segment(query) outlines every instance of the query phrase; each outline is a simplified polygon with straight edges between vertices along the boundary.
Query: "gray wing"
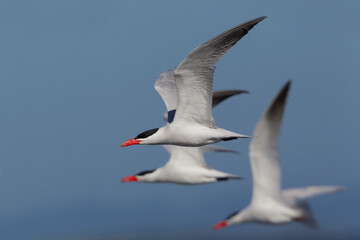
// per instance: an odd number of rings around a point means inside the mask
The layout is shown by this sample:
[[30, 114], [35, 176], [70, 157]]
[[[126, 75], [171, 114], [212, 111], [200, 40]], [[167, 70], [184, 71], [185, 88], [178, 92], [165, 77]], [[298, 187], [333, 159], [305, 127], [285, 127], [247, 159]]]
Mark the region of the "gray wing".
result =
[[283, 198], [290, 206], [295, 207], [299, 207], [303, 210], [305, 214], [305, 219], [299, 223], [301, 223], [308, 227], [315, 229], [317, 228], [317, 224], [316, 220], [313, 215], [311, 208], [307, 200], [308, 198], [320, 195], [325, 194], [340, 192], [346, 190], [346, 187], [336, 186], [310, 186], [308, 187], [300, 188], [286, 189], [282, 191]]
[[250, 146], [249, 154], [253, 178], [253, 197], [252, 201], [260, 201], [265, 198], [270, 198], [277, 199], [281, 198], [281, 168], [278, 156], [278, 151], [277, 146], [280, 127], [284, 110], [286, 103], [287, 94], [290, 87], [290, 81], [285, 84], [285, 85], [274, 98], [265, 111], [255, 128]]
[[339, 186], [308, 186], [310, 187], [299, 188], [287, 189], [282, 191], [284, 198], [290, 200], [294, 200], [305, 199], [319, 195], [332, 193], [345, 191], [346, 189], [345, 187]]
[[170, 154], [171, 155], [169, 160], [167, 164], [176, 165], [184, 165], [199, 166], [209, 168], [206, 163], [203, 154], [203, 152], [210, 152], [231, 153], [236, 153], [238, 154], [239, 152], [229, 149], [220, 147], [212, 146], [208, 146], [208, 145], [200, 147], [187, 147], [172, 145], [163, 145], [163, 146]]
[[196, 168], [197, 173], [200, 177], [202, 175], [210, 177], [219, 178], [218, 181], [222, 180], [235, 179], [242, 179], [242, 177], [235, 175], [223, 172], [210, 168], [206, 163], [204, 159], [203, 152], [203, 147], [185, 147], [173, 145], [163, 145], [168, 150], [170, 154], [170, 160], [166, 163], [166, 167], [171, 168], [177, 168], [188, 167], [192, 168], [199, 167], [201, 168]]
[[242, 90], [225, 90], [221, 91], [217, 91], [213, 93], [212, 104], [212, 106], [213, 108], [228, 98], [238, 94], [246, 93], [250, 93], [248, 91]]
[[166, 165], [170, 167], [170, 165], [174, 167], [187, 165], [188, 166], [198, 166], [211, 169], [210, 168], [206, 163], [204, 158], [203, 153], [200, 147], [187, 147], [172, 145], [163, 145], [166, 150], [170, 153], [170, 158]]
[[215, 127], [213, 123], [211, 114], [212, 106], [213, 75], [215, 68], [215, 63], [251, 29], [266, 17], [260, 17], [235, 27], [217, 36], [198, 47], [189, 53], [187, 57], [183, 60], [175, 70], [175, 79], [176, 83], [178, 100], [177, 113], [174, 120], [176, 122], [181, 121], [194, 122], [211, 127]]
[[156, 81], [154, 85], [154, 87], [159, 94], [163, 100], [166, 106], [168, 112], [177, 108], [177, 93], [174, 75], [175, 68], [162, 73]]
[[[176, 112], [177, 102], [177, 96], [176, 85], [174, 75], [175, 68], [162, 73], [156, 81], [154, 87], [159, 94], [162, 98], [166, 106], [167, 111], [164, 115], [164, 120], [170, 123], [172, 122]], [[224, 90], [220, 91], [215, 91], [213, 95], [213, 101], [212, 107], [214, 107], [230, 97], [240, 94], [244, 93], [248, 93], [248, 91], [242, 90]]]

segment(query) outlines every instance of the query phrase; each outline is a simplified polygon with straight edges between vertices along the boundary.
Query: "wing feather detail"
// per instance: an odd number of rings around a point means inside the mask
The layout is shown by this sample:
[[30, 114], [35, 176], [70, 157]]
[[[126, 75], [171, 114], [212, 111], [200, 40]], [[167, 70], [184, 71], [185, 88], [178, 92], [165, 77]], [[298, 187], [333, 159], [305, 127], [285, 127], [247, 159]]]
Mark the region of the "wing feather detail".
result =
[[287, 95], [290, 87], [290, 81], [285, 84], [285, 85], [278, 93], [271, 102], [256, 125], [250, 145], [250, 149], [249, 153], [253, 179], [253, 197], [252, 201], [263, 200], [261, 199], [268, 198], [277, 199], [281, 198], [281, 168], [279, 160], [277, 145], [282, 118], [286, 102]]
[[174, 122], [181, 121], [188, 121], [193, 122], [213, 128], [216, 128], [212, 120], [212, 113], [213, 76], [215, 69], [215, 63], [220, 60], [220, 58], [258, 23], [266, 17], [260, 17], [237, 26], [215, 37], [191, 51], [188, 55], [179, 65], [175, 70], [175, 79], [176, 83], [178, 100], [177, 113], [175, 116]]

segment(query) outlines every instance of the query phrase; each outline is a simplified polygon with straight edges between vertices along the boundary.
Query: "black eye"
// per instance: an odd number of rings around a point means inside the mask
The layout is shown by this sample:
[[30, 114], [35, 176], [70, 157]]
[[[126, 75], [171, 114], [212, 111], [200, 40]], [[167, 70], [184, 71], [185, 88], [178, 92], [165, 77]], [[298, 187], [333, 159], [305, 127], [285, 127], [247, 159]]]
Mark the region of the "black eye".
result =
[[236, 211], [234, 212], [225, 218], [225, 220], [227, 220], [239, 213], [241, 211]]
[[144, 132], [141, 133], [134, 138], [136, 139], [143, 139], [148, 137], [152, 135], [157, 132], [159, 128], [155, 128], [155, 129], [148, 130]]
[[154, 172], [156, 169], [152, 169], [154, 170], [147, 170], [140, 172], [137, 174], [135, 175], [138, 176], [142, 176], [147, 174], [150, 173]]

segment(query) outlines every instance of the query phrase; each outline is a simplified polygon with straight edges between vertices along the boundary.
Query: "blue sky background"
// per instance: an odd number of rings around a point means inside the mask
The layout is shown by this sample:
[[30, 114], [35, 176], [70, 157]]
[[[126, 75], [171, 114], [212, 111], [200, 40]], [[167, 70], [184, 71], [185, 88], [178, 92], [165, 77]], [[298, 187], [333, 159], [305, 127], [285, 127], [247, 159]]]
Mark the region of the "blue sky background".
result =
[[[257, 239], [261, 237], [284, 239], [291, 237], [324, 239], [359, 238], [360, 192], [359, 156], [360, 122], [360, 30], [360, 1], [222, 1], [0, 1], [0, 238], [8, 240], [25, 239], [201, 239]], [[251, 177], [248, 155], [249, 140], [243, 139], [219, 144], [242, 152], [241, 156], [228, 154], [206, 154], [209, 165], [217, 169], [244, 176], [246, 180], [195, 186], [184, 186], [168, 184], [120, 183], [122, 177], [163, 165], [168, 160], [168, 153], [160, 146], [136, 146], [125, 148], [117, 147], [124, 141], [147, 129], [162, 126], [165, 106], [152, 86], [161, 72], [177, 66], [189, 51], [218, 34], [238, 24], [264, 15], [269, 17], [259, 24], [221, 59], [215, 73], [214, 90], [244, 89], [252, 93], [234, 97], [214, 109], [213, 115], [219, 127], [250, 135], [262, 112], [274, 95], [289, 78], [293, 80], [279, 142], [284, 187], [298, 187], [312, 185], [340, 185], [349, 187], [346, 193], [317, 197], [310, 201], [320, 226], [319, 231], [310, 230], [296, 223], [276, 227], [256, 224], [246, 224], [214, 232], [212, 226], [234, 211], [245, 207], [251, 199]]]

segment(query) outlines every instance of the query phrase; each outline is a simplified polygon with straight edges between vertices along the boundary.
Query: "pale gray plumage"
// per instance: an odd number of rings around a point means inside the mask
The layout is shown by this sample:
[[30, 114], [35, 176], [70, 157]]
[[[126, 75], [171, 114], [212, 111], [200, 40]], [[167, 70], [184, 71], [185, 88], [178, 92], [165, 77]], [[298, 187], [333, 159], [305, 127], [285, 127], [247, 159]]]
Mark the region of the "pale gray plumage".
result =
[[[226, 180], [235, 179], [242, 179], [241, 177], [213, 169], [206, 164], [203, 154], [203, 152], [240, 153], [236, 151], [220, 147], [210, 145], [206, 145], [199, 147], [187, 147], [172, 145], [164, 145], [170, 154], [170, 158], [167, 163], [163, 166], [154, 170], [142, 172], [138, 175], [123, 178], [126, 183], [129, 179], [144, 182], [159, 183], [163, 182], [181, 184], [186, 184], [191, 185], [209, 183]], [[177, 102], [177, 95], [174, 74], [174, 70], [170, 70], [161, 74], [155, 83], [155, 89], [156, 89], [166, 105], [167, 111], [176, 110]], [[217, 105], [226, 99], [237, 94], [247, 92], [240, 90], [227, 90], [227, 91], [214, 92], [214, 98]], [[165, 120], [167, 123], [167, 114], [165, 114]]]
[[177, 105], [177, 93], [175, 80], [174, 75], [175, 69], [171, 69], [160, 74], [159, 78], [155, 81], [154, 87], [159, 94], [163, 100], [166, 106], [167, 112], [176, 109]]
[[[266, 17], [260, 17], [237, 26], [213, 38], [190, 52], [187, 56], [178, 66], [175, 70], [175, 76], [178, 99], [177, 113], [175, 116], [174, 122], [181, 121], [200, 123], [210, 128], [214, 128], [211, 112], [212, 104], [213, 74], [215, 70], [215, 63], [220, 60], [220, 58], [258, 23]], [[194, 106], [194, 101], [197, 104]]]
[[261, 201], [265, 198], [278, 198], [281, 188], [281, 169], [278, 154], [277, 146], [281, 123], [287, 96], [290, 85], [289, 81], [274, 98], [265, 111], [262, 117], [257, 124], [254, 131], [251, 143], [250, 142], [249, 152], [251, 167], [253, 178], [253, 201], [259, 200]]
[[[230, 131], [225, 129], [216, 127], [211, 114], [213, 90], [213, 75], [215, 68], [215, 64], [222, 56], [257, 24], [266, 17], [262, 17], [239, 25], [227, 31], [208, 41], [190, 52], [187, 56], [178, 66], [175, 70], [174, 75], [176, 84], [177, 98], [176, 113], [172, 122], [163, 127], [150, 132], [146, 131], [141, 134], [145, 138], [136, 137], [127, 141], [119, 146], [123, 147], [139, 144], [156, 145], [163, 145], [168, 144], [172, 145], [196, 147], [214, 143], [221, 141], [226, 141], [241, 138], [248, 138], [249, 136]], [[162, 96], [162, 86], [154, 86]], [[173, 108], [173, 104], [168, 103], [167, 108]]]
[[210, 183], [226, 180], [235, 179], [239, 180], [243, 178], [238, 176], [213, 169], [208, 166], [205, 161], [203, 155], [202, 147], [185, 147], [170, 145], [166, 145], [165, 148], [170, 152], [170, 158], [167, 163], [163, 166], [145, 174], [135, 175], [137, 181], [153, 183], [170, 183], [190, 185]]
[[290, 86], [290, 80], [279, 92], [274, 98], [264, 112], [256, 126], [254, 132], [250, 146], [249, 154], [253, 179], [253, 192], [251, 202], [247, 207], [215, 225], [214, 229], [219, 229], [228, 226], [248, 222], [255, 222], [273, 224], [282, 224], [294, 221], [298, 221], [312, 228], [316, 227], [316, 222], [312, 214], [311, 209], [306, 199], [318, 195], [337, 192], [346, 190], [340, 186], [315, 186], [281, 190], [281, 171], [278, 153], [277, 145], [281, 123], [288, 93]]
[[[165, 122], [169, 121], [168, 120], [168, 115], [169, 111], [176, 110], [177, 106], [177, 92], [174, 74], [175, 69], [171, 69], [160, 74], [159, 78], [155, 81], [154, 87], [159, 94], [163, 100], [166, 106], [167, 111], [164, 115]], [[242, 90], [236, 90], [230, 89], [232, 90], [228, 90], [214, 91], [212, 99], [212, 107], [215, 107], [223, 101], [233, 96], [244, 93], [249, 93], [248, 91]]]

